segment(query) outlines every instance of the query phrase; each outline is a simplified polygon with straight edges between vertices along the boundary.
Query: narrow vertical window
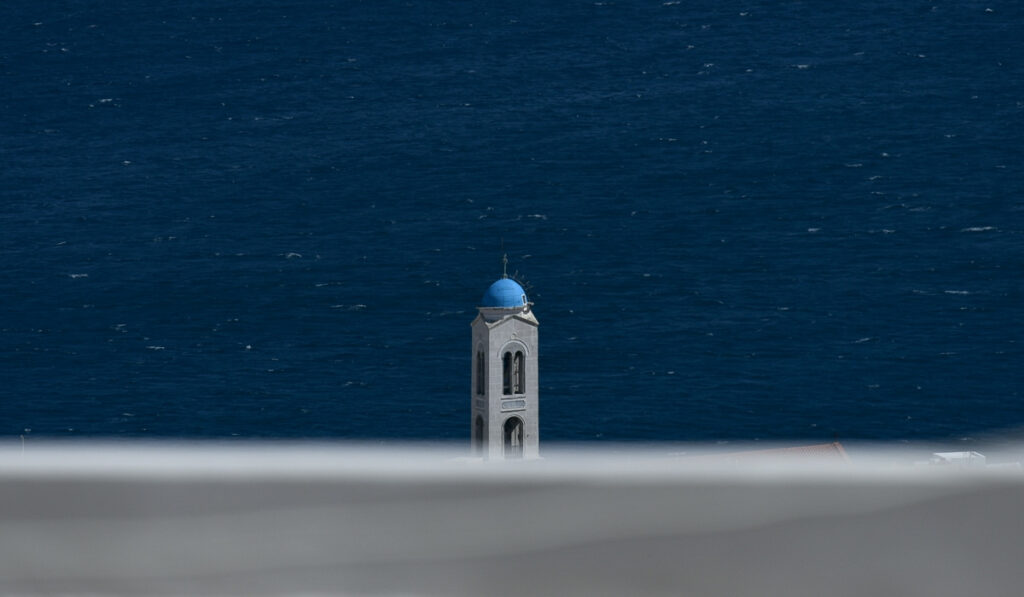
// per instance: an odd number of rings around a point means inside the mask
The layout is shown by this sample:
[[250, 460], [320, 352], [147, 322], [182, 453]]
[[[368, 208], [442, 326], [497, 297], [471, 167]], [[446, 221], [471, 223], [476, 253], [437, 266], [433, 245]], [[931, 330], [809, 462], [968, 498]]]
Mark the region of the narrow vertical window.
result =
[[514, 356], [513, 361], [513, 393], [517, 394], [521, 394], [525, 392], [525, 365], [523, 352], [517, 351]]
[[473, 443], [473, 453], [478, 456], [483, 454], [484, 440], [484, 422], [481, 416], [477, 415], [474, 426]]
[[476, 355], [476, 391], [477, 395], [484, 395], [486, 386], [485, 357], [483, 351], [478, 351]]
[[512, 373], [513, 357], [510, 352], [506, 352], [503, 356], [502, 360], [503, 364], [503, 394], [507, 395], [512, 394], [513, 377]]

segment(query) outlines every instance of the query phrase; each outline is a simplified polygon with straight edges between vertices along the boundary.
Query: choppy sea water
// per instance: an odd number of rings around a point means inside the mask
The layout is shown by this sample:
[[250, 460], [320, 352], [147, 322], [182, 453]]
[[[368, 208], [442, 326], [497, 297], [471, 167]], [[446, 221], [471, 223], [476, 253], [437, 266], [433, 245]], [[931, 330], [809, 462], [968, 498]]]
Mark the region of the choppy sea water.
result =
[[501, 274], [501, 253], [527, 288], [541, 324], [541, 435], [544, 440], [952, 439], [1003, 433], [1023, 425], [1024, 259], [1024, 6], [1010, 2], [564, 2], [146, 2], [8, 3], [0, 29], [0, 435], [40, 437], [245, 437], [461, 440], [469, 435], [470, 322], [485, 288]]

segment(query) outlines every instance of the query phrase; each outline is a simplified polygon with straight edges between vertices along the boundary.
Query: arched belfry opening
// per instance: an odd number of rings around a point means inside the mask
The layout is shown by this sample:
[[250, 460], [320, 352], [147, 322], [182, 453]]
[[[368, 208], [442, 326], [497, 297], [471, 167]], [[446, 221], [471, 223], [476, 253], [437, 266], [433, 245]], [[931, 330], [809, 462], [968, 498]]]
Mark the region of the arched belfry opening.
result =
[[512, 375], [513, 360], [511, 352], [505, 352], [502, 357], [502, 367], [503, 373], [502, 377], [503, 381], [503, 395], [509, 395], [513, 393], [513, 373]]
[[526, 366], [524, 354], [522, 350], [510, 351], [505, 351], [502, 357], [503, 381], [503, 395], [515, 395], [525, 393]]
[[525, 291], [519, 283], [503, 276], [488, 288], [478, 309], [478, 314], [472, 323], [471, 444], [473, 453], [487, 459], [520, 458], [529, 459], [539, 457], [539, 424], [538, 385], [539, 376], [538, 323]]
[[523, 428], [524, 428], [523, 421], [519, 418], [514, 416], [508, 418], [503, 426], [503, 454], [506, 459], [519, 459], [523, 457], [523, 441], [524, 437]]
[[517, 351], [513, 357], [512, 374], [513, 387], [512, 385], [513, 394], [521, 394], [525, 392], [525, 370], [524, 355], [522, 351]]

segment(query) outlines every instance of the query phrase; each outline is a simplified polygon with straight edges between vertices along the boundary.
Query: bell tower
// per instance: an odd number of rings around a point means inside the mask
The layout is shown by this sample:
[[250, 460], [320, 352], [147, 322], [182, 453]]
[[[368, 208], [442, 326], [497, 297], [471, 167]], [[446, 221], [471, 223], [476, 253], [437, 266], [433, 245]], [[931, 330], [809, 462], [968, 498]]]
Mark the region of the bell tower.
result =
[[538, 358], [538, 324], [524, 290], [519, 283], [504, 275], [487, 289], [472, 325], [471, 443], [473, 455], [488, 459], [530, 459], [539, 457]]

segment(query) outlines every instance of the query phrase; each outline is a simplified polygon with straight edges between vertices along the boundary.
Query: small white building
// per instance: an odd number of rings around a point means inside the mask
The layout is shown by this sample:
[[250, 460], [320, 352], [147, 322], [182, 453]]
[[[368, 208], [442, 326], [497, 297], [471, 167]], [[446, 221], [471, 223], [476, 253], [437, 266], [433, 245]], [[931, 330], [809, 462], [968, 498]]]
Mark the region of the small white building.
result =
[[986, 459], [984, 455], [978, 452], [972, 451], [959, 451], [957, 452], [947, 452], [933, 453], [929, 461], [930, 465], [947, 466], [961, 468], [984, 468], [986, 465]]
[[472, 325], [471, 442], [473, 455], [488, 459], [529, 459], [539, 457], [538, 352], [538, 323], [522, 285], [504, 275], [487, 289]]

